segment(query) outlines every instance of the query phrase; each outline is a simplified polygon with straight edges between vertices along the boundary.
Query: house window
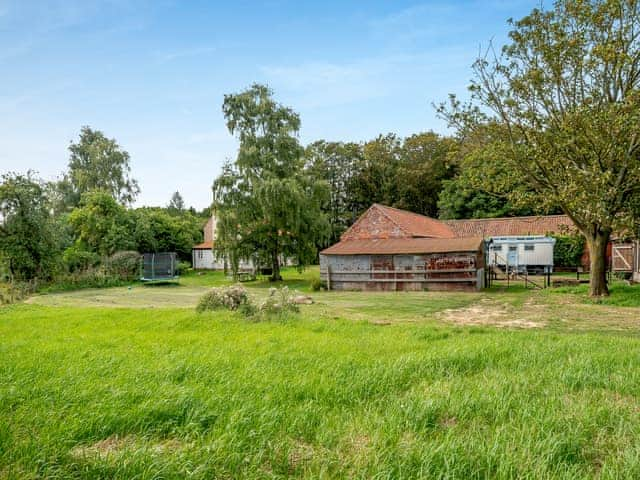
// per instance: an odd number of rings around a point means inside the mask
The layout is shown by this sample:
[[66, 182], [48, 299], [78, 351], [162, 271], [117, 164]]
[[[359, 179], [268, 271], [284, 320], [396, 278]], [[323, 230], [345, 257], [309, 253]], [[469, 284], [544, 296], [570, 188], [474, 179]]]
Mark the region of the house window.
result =
[[502, 245], [494, 245], [490, 248], [492, 248], [492, 250], [497, 251], [502, 251]]
[[509, 250], [510, 252], [514, 252], [517, 251], [517, 246], [509, 246]]
[[534, 245], [525, 245], [524, 248], [525, 251], [534, 251]]

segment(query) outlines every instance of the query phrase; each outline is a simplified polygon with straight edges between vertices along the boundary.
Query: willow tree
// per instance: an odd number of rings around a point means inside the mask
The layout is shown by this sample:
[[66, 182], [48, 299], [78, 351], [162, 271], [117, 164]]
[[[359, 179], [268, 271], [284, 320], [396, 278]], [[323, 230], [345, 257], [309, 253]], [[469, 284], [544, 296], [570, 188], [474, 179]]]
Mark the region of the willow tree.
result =
[[223, 110], [228, 130], [240, 140], [238, 154], [234, 163], [226, 165], [214, 184], [214, 213], [217, 218], [217, 237], [216, 248], [222, 250], [231, 261], [232, 268], [236, 273], [240, 259], [251, 259], [269, 264], [272, 269], [271, 280], [281, 280], [280, 268], [282, 259], [294, 259], [300, 268], [316, 259], [316, 245], [329, 234], [329, 224], [320, 207], [327, 200], [328, 191], [326, 183], [315, 181], [304, 172], [303, 150], [298, 141], [300, 122], [299, 116], [289, 108], [283, 106], [273, 100], [271, 89], [262, 85], [254, 85], [240, 94], [224, 95]]
[[471, 118], [497, 122], [504, 126], [503, 151], [510, 168], [525, 179], [539, 205], [556, 206], [569, 216], [586, 238], [591, 258], [590, 294], [594, 296], [607, 295], [606, 272], [606, 251], [612, 232], [635, 228], [633, 208], [640, 189], [640, 57], [640, 6], [636, 0], [557, 0], [551, 10], [536, 9], [519, 21], [511, 21], [510, 40], [499, 54], [491, 49], [475, 63], [471, 102], [463, 109], [455, 99], [446, 114], [451, 121], [460, 125]]

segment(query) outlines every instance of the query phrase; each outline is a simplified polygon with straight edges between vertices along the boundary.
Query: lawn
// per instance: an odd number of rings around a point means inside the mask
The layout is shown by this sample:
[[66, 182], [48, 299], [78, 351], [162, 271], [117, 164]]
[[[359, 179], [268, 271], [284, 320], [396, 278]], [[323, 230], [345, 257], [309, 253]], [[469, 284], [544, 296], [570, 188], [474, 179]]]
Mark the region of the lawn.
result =
[[[311, 293], [317, 302], [286, 321], [249, 322], [233, 313], [195, 314], [193, 306], [207, 286], [227, 283], [221, 274], [184, 277], [179, 286], [132, 287], [44, 295], [0, 311], [0, 478], [463, 478], [640, 478], [640, 309], [621, 301], [602, 305], [586, 302], [580, 291], [493, 290], [481, 293]], [[288, 272], [287, 285], [305, 290], [310, 273]], [[637, 297], [638, 287], [614, 286], [619, 298]], [[265, 295], [268, 282], [256, 281], [247, 285], [254, 296]]]

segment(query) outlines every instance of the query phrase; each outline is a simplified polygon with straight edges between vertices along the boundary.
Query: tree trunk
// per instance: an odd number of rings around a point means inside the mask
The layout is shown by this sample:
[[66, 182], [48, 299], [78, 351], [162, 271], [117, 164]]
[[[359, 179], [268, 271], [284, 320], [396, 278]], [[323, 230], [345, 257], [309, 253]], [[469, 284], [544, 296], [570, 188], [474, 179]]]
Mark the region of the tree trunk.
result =
[[280, 266], [279, 261], [278, 254], [277, 250], [272, 253], [272, 276], [270, 277], [270, 281], [281, 281], [282, 279], [280, 272]]
[[586, 237], [589, 250], [590, 262], [590, 296], [594, 297], [603, 296], [608, 296], [609, 292], [607, 283], [606, 272], [607, 268], [606, 261], [607, 248], [609, 241], [610, 233], [598, 230], [595, 234], [591, 234]]

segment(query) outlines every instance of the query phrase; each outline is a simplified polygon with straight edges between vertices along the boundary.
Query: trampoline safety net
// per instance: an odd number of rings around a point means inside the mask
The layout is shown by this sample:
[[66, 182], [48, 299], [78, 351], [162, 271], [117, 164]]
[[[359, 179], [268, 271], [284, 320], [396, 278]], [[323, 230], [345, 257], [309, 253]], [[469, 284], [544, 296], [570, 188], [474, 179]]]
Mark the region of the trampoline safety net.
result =
[[177, 257], [176, 253], [171, 252], [171, 253], [166, 252], [164, 253], [144, 253], [142, 259], [142, 269], [141, 281], [154, 281], [171, 280], [177, 278], [178, 274], [177, 270], [178, 266]]

